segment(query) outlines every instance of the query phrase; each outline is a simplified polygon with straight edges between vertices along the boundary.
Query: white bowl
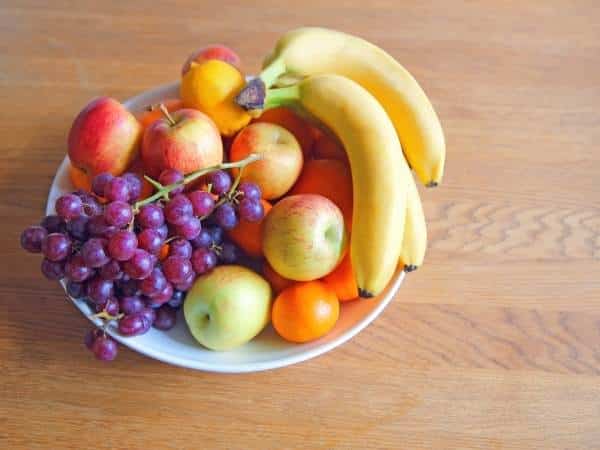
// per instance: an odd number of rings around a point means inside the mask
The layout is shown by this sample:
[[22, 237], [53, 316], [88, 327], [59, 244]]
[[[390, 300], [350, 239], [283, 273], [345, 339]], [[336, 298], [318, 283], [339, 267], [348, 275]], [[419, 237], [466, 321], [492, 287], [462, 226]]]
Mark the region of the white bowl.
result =
[[[372, 299], [347, 302], [342, 305], [339, 319], [333, 330], [321, 339], [306, 344], [295, 344], [287, 342], [280, 338], [270, 326], [250, 342], [236, 349], [226, 352], [215, 352], [206, 349], [196, 342], [189, 332], [183, 319], [182, 310], [178, 314], [177, 326], [167, 332], [152, 329], [144, 335], [133, 337], [121, 337], [114, 326], [108, 327], [108, 333], [124, 345], [147, 356], [168, 363], [189, 368], [206, 371], [230, 373], [251, 372], [276, 368], [300, 362], [327, 352], [349, 340], [373, 321], [385, 308], [398, 290], [404, 278], [404, 272], [398, 270], [389, 284], [382, 294]], [[141, 111], [146, 106], [168, 98], [178, 97], [178, 83], [171, 83], [145, 92], [124, 102], [125, 106], [133, 112]], [[54, 203], [60, 195], [73, 190], [68, 174], [68, 159], [64, 158], [51, 185], [47, 203], [46, 214], [54, 214]], [[74, 303], [84, 315], [97, 324], [102, 324], [99, 319], [91, 319], [92, 310], [84, 300], [72, 299]]]

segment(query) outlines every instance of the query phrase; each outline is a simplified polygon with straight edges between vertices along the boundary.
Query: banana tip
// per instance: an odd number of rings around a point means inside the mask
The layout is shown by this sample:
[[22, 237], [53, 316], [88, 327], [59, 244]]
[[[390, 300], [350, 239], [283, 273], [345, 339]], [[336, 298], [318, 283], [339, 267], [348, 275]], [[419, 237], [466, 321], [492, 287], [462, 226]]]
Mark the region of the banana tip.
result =
[[414, 265], [405, 265], [404, 270], [404, 271], [408, 273], [417, 270], [418, 266]]
[[431, 181], [425, 185], [429, 188], [436, 187], [440, 184], [436, 181], [432, 181], [434, 180]]
[[358, 289], [359, 297], [362, 298], [370, 298], [374, 297], [374, 294], [371, 292], [361, 288]]

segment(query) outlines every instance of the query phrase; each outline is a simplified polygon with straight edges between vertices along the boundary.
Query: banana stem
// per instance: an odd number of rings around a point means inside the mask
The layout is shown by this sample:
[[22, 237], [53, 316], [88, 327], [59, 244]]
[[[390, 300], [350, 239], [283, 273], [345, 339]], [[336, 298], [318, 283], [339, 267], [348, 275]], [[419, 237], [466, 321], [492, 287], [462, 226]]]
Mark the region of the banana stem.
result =
[[277, 58], [266, 67], [261, 73], [259, 77], [263, 82], [267, 88], [271, 87], [275, 83], [279, 77], [287, 71], [286, 65], [282, 58]]
[[275, 83], [280, 76], [286, 72], [286, 67], [283, 59], [278, 58], [266, 67], [257, 78], [250, 80], [242, 90], [236, 95], [235, 101], [238, 105], [252, 114], [252, 111], [259, 112], [265, 108], [265, 98], [267, 89]]
[[267, 90], [264, 105], [264, 109], [268, 109], [277, 107], [282, 106], [292, 105], [298, 103], [300, 99], [300, 90], [298, 85], [293, 85], [285, 87], [272, 89]]

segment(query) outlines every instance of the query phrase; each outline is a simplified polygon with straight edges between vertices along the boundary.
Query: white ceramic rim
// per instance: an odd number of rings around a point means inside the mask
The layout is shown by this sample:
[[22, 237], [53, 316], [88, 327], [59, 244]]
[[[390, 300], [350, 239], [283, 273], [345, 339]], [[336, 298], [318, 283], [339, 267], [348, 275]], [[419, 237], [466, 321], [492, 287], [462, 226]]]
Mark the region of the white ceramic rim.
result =
[[[310, 348], [301, 353], [267, 361], [233, 364], [217, 364], [194, 359], [187, 359], [174, 356], [166, 352], [158, 351], [148, 348], [135, 339], [124, 337], [119, 334], [114, 327], [110, 327], [106, 330], [115, 340], [133, 350], [151, 358], [173, 365], [204, 371], [222, 373], [244, 373], [274, 369], [298, 363], [321, 355], [341, 345], [356, 335], [371, 323], [387, 306], [394, 297], [403, 281], [405, 275], [404, 271], [400, 271], [395, 274], [393, 279], [381, 295], [378, 305], [357, 323], [332, 340], [324, 342], [316, 347]], [[129, 109], [151, 93], [162, 98], [167, 98], [169, 93], [177, 92], [179, 83], [175, 82], [159, 86], [122, 102]], [[53, 199], [61, 193], [58, 184], [59, 179], [58, 175], [66, 172], [69, 162], [66, 156], [58, 169], [49, 191], [46, 214], [54, 214]], [[88, 304], [84, 300], [72, 298], [66, 294], [74, 303], [83, 315], [98, 326], [102, 323], [100, 319], [94, 319], [89, 316], [92, 312]], [[66, 293], [65, 283], [62, 284]]]

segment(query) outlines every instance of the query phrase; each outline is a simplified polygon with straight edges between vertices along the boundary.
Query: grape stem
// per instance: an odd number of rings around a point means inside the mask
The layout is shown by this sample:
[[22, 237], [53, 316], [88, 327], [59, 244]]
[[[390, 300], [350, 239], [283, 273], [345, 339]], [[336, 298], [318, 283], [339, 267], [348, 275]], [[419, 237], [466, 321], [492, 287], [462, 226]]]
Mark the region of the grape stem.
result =
[[[203, 176], [216, 171], [234, 168], [242, 169], [249, 164], [254, 162], [262, 158], [262, 156], [254, 153], [239, 161], [224, 163], [198, 170], [187, 175], [182, 181], [164, 186], [155, 180], [145, 175], [144, 178], [157, 189], [157, 192], [149, 197], [134, 204], [134, 211], [139, 213], [139, 208], [160, 199], [169, 200], [169, 193], [176, 189], [180, 188]], [[240, 181], [236, 179], [235, 187]]]

